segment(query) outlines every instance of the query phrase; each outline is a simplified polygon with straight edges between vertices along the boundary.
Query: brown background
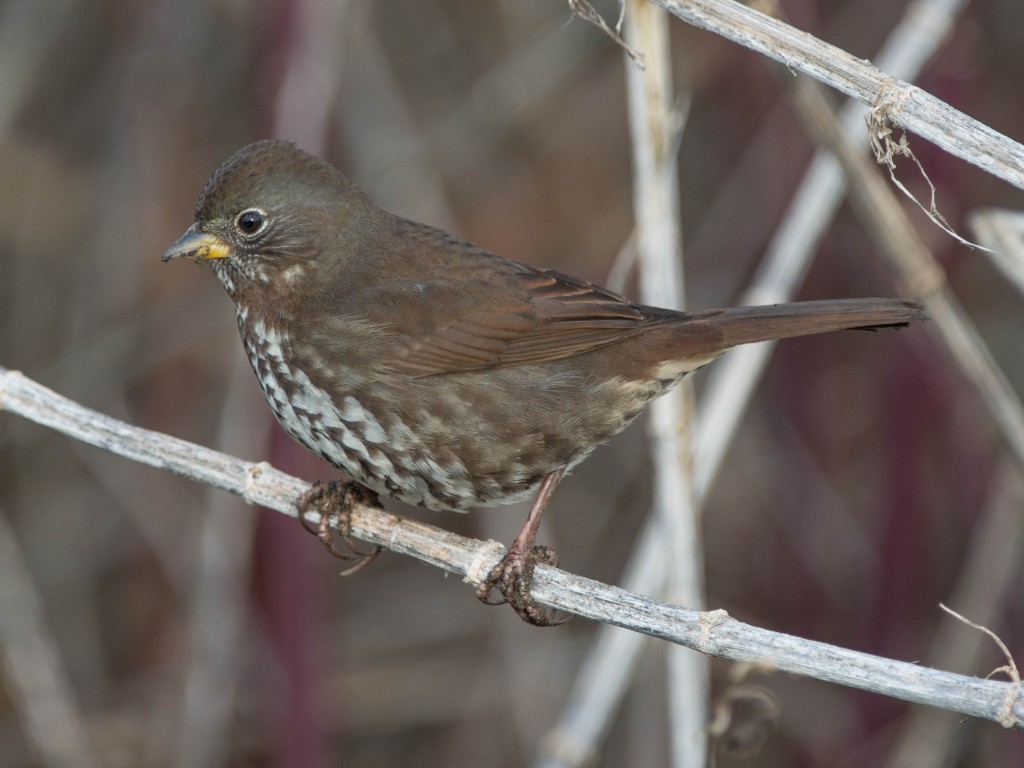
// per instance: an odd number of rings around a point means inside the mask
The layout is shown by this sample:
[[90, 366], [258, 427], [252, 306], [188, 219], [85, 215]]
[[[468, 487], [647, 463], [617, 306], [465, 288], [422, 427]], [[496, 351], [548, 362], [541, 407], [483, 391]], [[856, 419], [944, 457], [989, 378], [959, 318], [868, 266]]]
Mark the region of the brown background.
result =
[[[0, 362], [100, 411], [315, 479], [337, 476], [274, 428], [243, 358], [228, 300], [213, 277], [187, 264], [160, 265], [159, 256], [188, 224], [194, 199], [211, 170], [237, 146], [268, 135], [293, 138], [340, 166], [386, 208], [445, 227], [508, 257], [603, 281], [632, 226], [630, 160], [621, 52], [557, 0], [116, 2], [9, 0], [0, 6]], [[597, 627], [580, 619], [553, 631], [527, 628], [509, 610], [483, 608], [459, 580], [390, 554], [352, 580], [294, 523], [6, 416], [0, 416], [0, 511], [17, 543], [98, 766], [529, 765], [561, 709]], [[895, 334], [843, 334], [784, 343], [773, 360], [707, 503], [704, 519], [708, 604], [756, 625], [903, 660], [928, 661], [941, 612], [959, 582], [1004, 449], [988, 412], [927, 327]], [[676, 21], [672, 26], [677, 87], [693, 98], [679, 159], [688, 297], [693, 308], [730, 304], [744, 289], [813, 151], [784, 93], [792, 76], [747, 50]], [[718, 765], [855, 766], [884, 764], [916, 706], [780, 674], [751, 677], [778, 699], [779, 719], [759, 752], [747, 757], [717, 743]], [[571, 570], [615, 584], [648, 509], [648, 465], [641, 422], [581, 466], [558, 491], [543, 535]], [[1014, 0], [976, 0], [919, 82], [924, 88], [1015, 139], [1023, 139], [1024, 6]], [[1024, 389], [1020, 299], [981, 254], [962, 247], [910, 212], [1012, 384]], [[666, 764], [664, 656], [653, 642], [596, 763], [602, 766]], [[845, 207], [821, 247], [801, 298], [895, 294], [893, 274]], [[890, 0], [784, 1], [790, 22], [861, 57], [872, 58], [904, 9]], [[1021, 206], [1021, 192], [911, 136], [948, 220], [965, 234], [964, 214], [982, 205]], [[955, 749], [946, 765], [1005, 766], [1024, 761], [1022, 738], [997, 726], [948, 716]], [[0, 766], [37, 766], [19, 713], [24, 703], [10, 680], [0, 687]], [[464, 534], [510, 539], [524, 510], [501, 508], [466, 517], [414, 510], [410, 514]], [[1024, 608], [1017, 592], [999, 597], [992, 627], [1022, 659]], [[206, 534], [207, 561], [234, 575], [237, 590], [222, 595], [203, 579], [201, 534], [210, 514], [229, 524]], [[185, 683], [207, 632], [215, 639], [211, 668], [199, 667], [196, 698], [183, 706]], [[981, 676], [1005, 661], [988, 642], [977, 667], [953, 670]], [[729, 663], [712, 662], [716, 699], [728, 689]], [[219, 694], [226, 695], [223, 721], [197, 714]], [[244, 620], [237, 637], [217, 634], [236, 608]], [[989, 559], [1012, 558], [1020, 581], [1019, 541]], [[908, 185], [924, 194], [913, 167], [903, 166]], [[210, 611], [197, 625], [194, 605], [205, 598]]]

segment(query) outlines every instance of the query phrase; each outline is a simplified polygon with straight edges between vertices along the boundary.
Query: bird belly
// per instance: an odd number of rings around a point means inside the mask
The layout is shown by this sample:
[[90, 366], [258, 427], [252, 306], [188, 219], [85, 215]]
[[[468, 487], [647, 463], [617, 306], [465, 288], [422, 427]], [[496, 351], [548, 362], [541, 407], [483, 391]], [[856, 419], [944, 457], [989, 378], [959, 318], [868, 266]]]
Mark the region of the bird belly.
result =
[[431, 509], [465, 511], [474, 507], [510, 504], [532, 497], [544, 476], [558, 469], [569, 470], [585, 458], [595, 447], [626, 427], [652, 398], [665, 389], [667, 382], [628, 382], [616, 377], [584, 382], [576, 373], [549, 367], [462, 374], [444, 379], [370, 380], [353, 384], [352, 378], [297, 355], [289, 337], [260, 323], [249, 329], [240, 315], [243, 344], [269, 406], [286, 432], [312, 452], [382, 495]]
[[414, 430], [393, 412], [379, 419], [361, 400], [357, 393], [342, 394], [334, 390], [330, 395], [289, 359], [287, 338], [260, 327], [258, 334], [243, 333], [243, 342], [252, 367], [271, 410], [286, 432], [316, 455], [383, 495], [426, 508], [467, 512], [473, 507], [515, 503], [533, 495], [545, 472], [529, 476], [525, 468], [504, 467], [502, 477], [475, 475], [452, 449], [437, 450], [452, 430], [452, 423], [418, 424]]

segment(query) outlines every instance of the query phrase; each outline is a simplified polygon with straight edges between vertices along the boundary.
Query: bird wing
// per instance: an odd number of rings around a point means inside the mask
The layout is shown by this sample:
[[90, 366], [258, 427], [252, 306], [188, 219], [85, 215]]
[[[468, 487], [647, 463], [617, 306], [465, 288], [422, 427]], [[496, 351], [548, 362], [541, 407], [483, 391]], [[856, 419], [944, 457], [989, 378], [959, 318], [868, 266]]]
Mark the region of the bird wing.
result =
[[597, 285], [553, 271], [509, 261], [483, 251], [484, 261], [465, 266], [466, 274], [459, 275], [459, 267], [438, 285], [390, 283], [376, 299], [389, 307], [388, 320], [399, 332], [396, 356], [387, 364], [390, 369], [406, 375], [421, 376], [474, 371], [550, 361], [582, 354], [632, 337], [653, 324], [680, 320], [680, 313], [634, 305], [621, 296]]

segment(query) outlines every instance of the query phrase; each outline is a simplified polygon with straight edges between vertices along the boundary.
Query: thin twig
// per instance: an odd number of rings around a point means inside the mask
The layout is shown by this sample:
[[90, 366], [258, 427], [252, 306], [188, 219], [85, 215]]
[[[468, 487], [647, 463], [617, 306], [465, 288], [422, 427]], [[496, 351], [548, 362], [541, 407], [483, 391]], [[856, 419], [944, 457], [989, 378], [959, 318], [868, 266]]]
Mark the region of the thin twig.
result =
[[[904, 92], [896, 95], [896, 101], [881, 101], [874, 106], [870, 112], [867, 121], [871, 149], [877, 163], [887, 169], [891, 183], [908, 199], [912, 202], [938, 227], [948, 235], [964, 245], [973, 248], [983, 248], [976, 243], [967, 240], [954, 229], [939, 209], [937, 199], [937, 190], [923, 165], [910, 146], [909, 139], [904, 131], [897, 139], [890, 123], [889, 114], [902, 106], [898, 98], [905, 97]], [[896, 173], [896, 157], [905, 157], [916, 166], [919, 174], [930, 190], [929, 201], [927, 207], [900, 179]]]
[[[620, 35], [621, 17], [618, 24], [613, 29], [587, 0], [568, 0], [569, 7], [573, 14], [590, 23], [595, 25], [617, 44], [621, 47], [633, 65], [642, 70], [646, 68], [645, 55], [629, 45]], [[625, 5], [622, 12], [625, 13]]]
[[990, 677], [995, 674], [1002, 673], [1007, 675], [1013, 683], [1019, 686], [1021, 682], [1019, 670], [1013, 657], [1005, 643], [997, 634], [987, 627], [969, 619], [940, 602], [939, 607], [962, 623], [980, 631], [992, 639], [1004, 656], [1007, 663], [990, 672], [986, 677]]
[[[1014, 463], [1004, 459], [994, 475], [991, 497], [972, 530], [956, 585], [949, 591], [946, 600], [951, 604], [968, 607], [979, 624], [998, 621], [1009, 600], [1016, 600], [1019, 592], [1019, 555], [1024, 544], [1024, 520], [1020, 513], [1024, 500], [1024, 482]], [[954, 744], [958, 738], [957, 717], [951, 713], [929, 708], [916, 708], [909, 711], [885, 763], [885, 768], [900, 768], [911, 765], [943, 766], [952, 764], [957, 753]], [[941, 621], [932, 636], [924, 662], [933, 667], [956, 670], [980, 670], [989, 645], [983, 633], [962, 631], [963, 627], [951, 621]]]

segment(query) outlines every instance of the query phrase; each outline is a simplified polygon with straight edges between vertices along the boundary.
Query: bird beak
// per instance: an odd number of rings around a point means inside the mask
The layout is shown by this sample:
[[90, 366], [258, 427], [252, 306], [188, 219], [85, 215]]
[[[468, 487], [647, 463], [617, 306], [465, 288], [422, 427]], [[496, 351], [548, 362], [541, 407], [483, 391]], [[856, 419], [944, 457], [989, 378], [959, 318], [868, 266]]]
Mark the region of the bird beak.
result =
[[217, 237], [198, 230], [195, 224], [164, 253], [162, 258], [163, 262], [178, 258], [190, 258], [198, 263], [203, 261], [228, 257], [231, 251], [230, 247]]

